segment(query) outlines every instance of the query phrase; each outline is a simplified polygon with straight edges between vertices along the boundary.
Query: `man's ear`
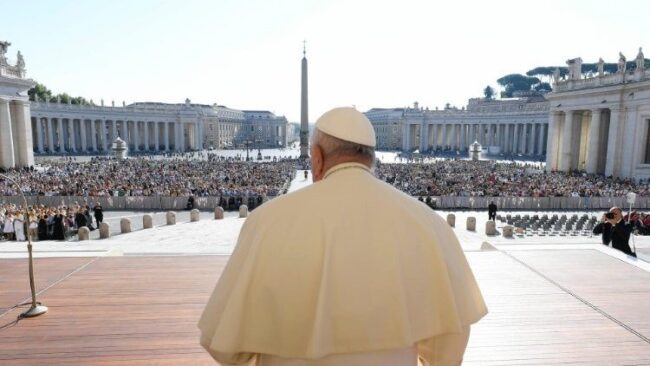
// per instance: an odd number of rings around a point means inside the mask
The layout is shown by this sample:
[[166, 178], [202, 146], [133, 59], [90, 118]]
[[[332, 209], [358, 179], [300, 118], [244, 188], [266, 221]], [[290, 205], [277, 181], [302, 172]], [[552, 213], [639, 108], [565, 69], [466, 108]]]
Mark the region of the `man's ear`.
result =
[[322, 179], [324, 172], [324, 157], [322, 149], [319, 145], [312, 145], [311, 157], [312, 175], [313, 181], [316, 182]]

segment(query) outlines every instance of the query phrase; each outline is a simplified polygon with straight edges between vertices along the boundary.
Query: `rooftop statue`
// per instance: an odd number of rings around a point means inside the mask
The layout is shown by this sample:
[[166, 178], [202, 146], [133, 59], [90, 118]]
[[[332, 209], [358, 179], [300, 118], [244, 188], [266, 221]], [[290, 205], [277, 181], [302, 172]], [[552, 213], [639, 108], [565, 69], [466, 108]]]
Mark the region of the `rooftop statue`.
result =
[[604, 61], [601, 56], [598, 61], [597, 66], [598, 76], [602, 77], [604, 74]]
[[5, 56], [7, 52], [8, 48], [11, 44], [11, 43], [4, 41], [0, 41], [0, 65], [7, 65], [7, 60]]
[[19, 69], [24, 70], [25, 68], [25, 62], [23, 57], [20, 51], [18, 51], [17, 56], [17, 61], [16, 65]]
[[560, 78], [560, 72], [559, 68], [556, 68], [553, 73], [553, 80], [554, 84], [557, 84], [559, 82]]
[[618, 64], [617, 73], [622, 73], [624, 74], [626, 70], [626, 59], [622, 52], [619, 52], [619, 59]]
[[642, 71], [645, 70], [645, 60], [644, 55], [642, 51], [642, 47], [639, 47], [639, 51], [637, 56], [636, 59], [636, 70]]

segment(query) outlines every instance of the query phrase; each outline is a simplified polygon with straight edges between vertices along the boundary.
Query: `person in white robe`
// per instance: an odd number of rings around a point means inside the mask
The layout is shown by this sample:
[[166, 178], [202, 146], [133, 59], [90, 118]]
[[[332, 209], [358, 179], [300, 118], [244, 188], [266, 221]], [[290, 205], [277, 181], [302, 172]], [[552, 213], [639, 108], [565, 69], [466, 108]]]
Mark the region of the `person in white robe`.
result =
[[13, 214], [9, 213], [8, 213], [5, 218], [4, 224], [3, 231], [7, 238], [7, 240], [14, 240], [15, 236], [14, 234], [15, 232], [14, 225], [13, 223], [14, 219]]
[[20, 212], [16, 217], [14, 221], [14, 228], [17, 242], [18, 241], [25, 241], [27, 240], [25, 234], [25, 228], [24, 224], [25, 222], [24, 217]]
[[427, 366], [461, 365], [471, 326], [488, 313], [483, 298], [456, 236], [445, 220], [424, 204], [376, 178], [373, 174], [375, 133], [367, 117], [352, 108], [336, 108], [324, 114], [316, 123], [310, 146], [311, 167], [314, 184], [267, 202], [251, 213], [242, 227], [237, 245], [212, 294], [199, 321], [201, 344], [220, 365], [290, 366], [404, 366], [421, 364]]

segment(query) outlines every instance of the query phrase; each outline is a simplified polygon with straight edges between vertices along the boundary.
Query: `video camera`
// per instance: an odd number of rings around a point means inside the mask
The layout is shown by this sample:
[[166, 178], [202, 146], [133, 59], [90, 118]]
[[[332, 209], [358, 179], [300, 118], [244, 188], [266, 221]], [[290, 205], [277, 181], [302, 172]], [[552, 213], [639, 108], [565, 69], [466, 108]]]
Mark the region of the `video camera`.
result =
[[611, 219], [609, 220], [614, 219], [615, 214], [612, 212], [608, 212], [605, 214], [605, 218], [609, 219]]

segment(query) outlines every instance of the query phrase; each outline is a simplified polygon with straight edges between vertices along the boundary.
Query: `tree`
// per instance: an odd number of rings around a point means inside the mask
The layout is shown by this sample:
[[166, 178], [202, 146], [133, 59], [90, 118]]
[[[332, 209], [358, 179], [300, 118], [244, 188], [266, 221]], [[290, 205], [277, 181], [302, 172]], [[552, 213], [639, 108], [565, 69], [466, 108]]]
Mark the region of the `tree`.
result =
[[484, 89], [483, 93], [484, 92], [485, 99], [493, 99], [495, 93], [494, 89], [490, 86], [489, 85]]
[[546, 82], [541, 82], [533, 87], [534, 90], [542, 93], [547, 92], [551, 92], [552, 90], [552, 88], [550, 84]]
[[531, 77], [519, 74], [509, 74], [498, 79], [497, 83], [505, 88], [505, 89], [502, 95], [506, 97], [512, 97], [515, 92], [522, 91], [530, 91], [532, 86], [540, 83], [540, 79], [536, 77]]
[[525, 75], [532, 77], [537, 77], [543, 80], [550, 81], [552, 76], [557, 68], [559, 69], [561, 77], [568, 75], [568, 68], [563, 66], [543, 66], [541, 67], [537, 67], [530, 70]]
[[28, 90], [29, 100], [32, 101], [44, 101], [55, 102], [59, 101], [66, 104], [69, 102], [72, 104], [85, 105], [91, 105], [85, 98], [79, 96], [77, 97], [73, 97], [66, 93], [62, 93], [54, 95], [45, 85], [38, 83], [34, 87]]
[[52, 92], [45, 85], [38, 83], [37, 83], [35, 87], [28, 90], [29, 100], [32, 101], [36, 101], [36, 97], [40, 100], [50, 100], [52, 97]]

